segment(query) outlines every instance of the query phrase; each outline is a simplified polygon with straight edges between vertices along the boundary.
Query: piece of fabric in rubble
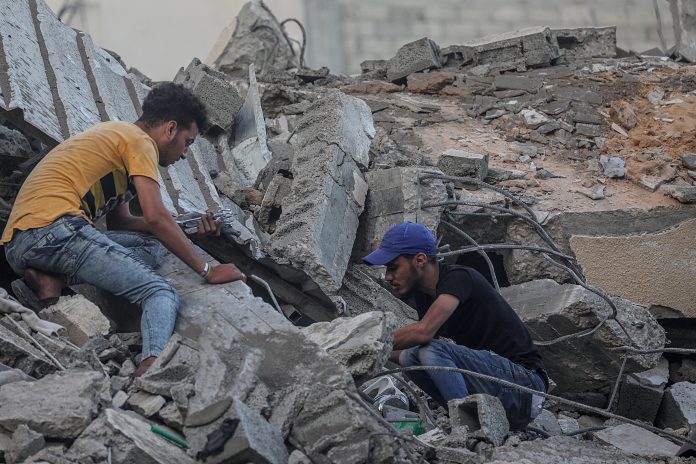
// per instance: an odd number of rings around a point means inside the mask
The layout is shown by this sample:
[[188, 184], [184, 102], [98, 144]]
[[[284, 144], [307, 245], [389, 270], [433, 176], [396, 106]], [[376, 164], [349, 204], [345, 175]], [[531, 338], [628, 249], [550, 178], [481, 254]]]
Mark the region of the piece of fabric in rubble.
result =
[[23, 306], [8, 294], [8, 293], [4, 288], [0, 288], [0, 313], [5, 314], [16, 313], [20, 314], [24, 322], [26, 322], [32, 330], [43, 334], [49, 336], [56, 334], [65, 327], [52, 322], [40, 319], [32, 310]]

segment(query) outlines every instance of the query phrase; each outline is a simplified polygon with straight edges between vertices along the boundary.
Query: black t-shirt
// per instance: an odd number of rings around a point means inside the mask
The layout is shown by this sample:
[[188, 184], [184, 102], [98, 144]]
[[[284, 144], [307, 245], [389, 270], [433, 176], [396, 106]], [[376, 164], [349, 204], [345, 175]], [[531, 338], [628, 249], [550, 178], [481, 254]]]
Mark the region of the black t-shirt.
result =
[[[526, 327], [508, 303], [482, 275], [474, 269], [463, 266], [440, 264], [440, 272], [435, 295], [448, 294], [457, 297], [460, 302], [457, 308], [440, 329], [436, 335], [451, 339], [458, 344], [472, 349], [491, 351], [531, 370], [543, 368], [542, 359]], [[420, 320], [421, 320], [435, 299], [417, 290], [414, 295]]]

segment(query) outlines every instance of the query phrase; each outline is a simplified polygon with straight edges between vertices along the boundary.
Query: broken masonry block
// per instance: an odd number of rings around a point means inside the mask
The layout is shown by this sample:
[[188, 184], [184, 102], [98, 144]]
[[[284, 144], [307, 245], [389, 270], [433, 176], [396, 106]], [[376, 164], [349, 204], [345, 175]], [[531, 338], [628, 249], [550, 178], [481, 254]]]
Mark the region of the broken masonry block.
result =
[[291, 179], [280, 174], [276, 174], [271, 180], [266, 188], [257, 218], [260, 225], [268, 232], [272, 234], [275, 230], [275, 224], [282, 214], [283, 209], [291, 191], [292, 181]]
[[412, 73], [407, 76], [407, 88], [410, 92], [419, 93], [437, 93], [448, 85], [452, 84], [455, 80], [455, 75], [451, 73], [439, 72], [430, 72], [428, 73]]
[[474, 394], [464, 398], [449, 400], [448, 405], [451, 427], [459, 427], [466, 426], [468, 437], [485, 440], [496, 446], [502, 445], [510, 429], [509, 423], [503, 405], [497, 397], [484, 394]]
[[127, 403], [133, 411], [147, 418], [151, 417], [161, 409], [166, 403], [165, 398], [159, 395], [153, 395], [143, 391], [135, 392], [128, 398]]
[[376, 373], [384, 366], [392, 350], [396, 317], [391, 313], [379, 311], [374, 311], [347, 318], [337, 318], [330, 322], [319, 322], [302, 329], [307, 338], [321, 347], [340, 363], [349, 369], [351, 374], [358, 382]]
[[101, 405], [110, 402], [109, 386], [102, 373], [82, 370], [70, 370], [48, 375], [36, 381], [30, 382], [16, 382], [0, 387], [0, 426], [13, 432], [20, 424], [25, 424], [35, 431], [48, 438], [63, 439], [74, 439], [85, 429], [96, 415]]
[[208, 113], [209, 123], [220, 131], [226, 132], [231, 129], [234, 123], [234, 117], [242, 106], [243, 101], [235, 88], [228, 82], [225, 74], [214, 70], [202, 63], [198, 58], [194, 58], [186, 69], [181, 68], [175, 77], [174, 82], [183, 85], [191, 90], [205, 105]]
[[546, 432], [550, 436], [558, 436], [564, 434], [557, 419], [555, 415], [550, 411], [546, 409], [542, 409], [538, 416], [528, 425]]
[[657, 367], [644, 372], [627, 375], [619, 390], [618, 401], [616, 408], [617, 413], [626, 417], [633, 419], [640, 420], [650, 423], [654, 422], [663, 399], [664, 391], [666, 385], [669, 379], [669, 363], [665, 358], [661, 358]]
[[[462, 177], [472, 177], [483, 181], [488, 174], [488, 167], [489, 155], [485, 154], [473, 153], [461, 150], [449, 149], [443, 152], [438, 162], [438, 168], [445, 174], [449, 176]], [[455, 182], [455, 186], [463, 186], [468, 185], [461, 182]]]
[[[538, 346], [549, 375], [558, 384], [557, 391], [579, 393], [602, 389], [612, 385], [621, 364], [621, 354], [610, 349], [618, 347], [635, 345], [638, 349], [662, 349], [666, 340], [665, 332], [646, 308], [620, 298], [612, 299], [617, 308], [617, 318], [621, 326], [615, 320], [609, 319], [591, 336], [570, 339], [547, 346]], [[525, 324], [534, 340], [547, 341], [593, 328], [611, 315], [612, 311], [607, 302], [597, 295], [578, 285], [567, 284], [561, 285], [551, 280], [537, 280], [501, 289], [501, 293]], [[626, 373], [638, 372], [654, 367], [660, 357], [660, 353], [631, 356], [626, 364]]]
[[9, 367], [17, 369], [32, 377], [41, 377], [54, 372], [58, 369], [48, 357], [40, 351], [23, 338], [11, 331], [2, 324], [0, 324], [0, 363]]
[[32, 456], [44, 448], [46, 443], [43, 435], [32, 430], [23, 423], [17, 427], [12, 435], [12, 440], [6, 453], [5, 458], [8, 464], [22, 463], [28, 458]]
[[107, 462], [110, 456], [112, 462], [119, 463], [133, 462], [153, 464], [173, 463], [182, 464], [193, 464], [194, 460], [179, 446], [157, 434], [152, 432], [152, 426], [146, 419], [131, 411], [124, 411], [116, 409], [106, 409], [101, 415], [88, 426], [67, 451], [66, 456], [78, 462]]
[[366, 178], [369, 188], [364, 212], [360, 219], [360, 224], [353, 248], [353, 256], [354, 260], [360, 260], [378, 246], [385, 232], [391, 226], [404, 221], [418, 222], [433, 232], [437, 230], [444, 206], [435, 207], [423, 208], [424, 205], [441, 202], [447, 200], [447, 194], [443, 180], [434, 178], [424, 179], [419, 182], [419, 176], [426, 174], [443, 174], [435, 168], [424, 169], [413, 167], [399, 167], [389, 169], [368, 171]]
[[430, 69], [442, 67], [439, 48], [435, 42], [427, 38], [423, 38], [416, 41], [405, 44], [397, 51], [396, 55], [387, 62], [387, 80], [396, 83], [403, 83], [404, 79], [410, 74]]
[[98, 335], [107, 335], [110, 329], [110, 322], [103, 314], [98, 306], [93, 303], [82, 295], [77, 294], [72, 296], [62, 296], [56, 304], [41, 310], [39, 314], [42, 318], [61, 325], [65, 327], [67, 338], [76, 345], [81, 347], [91, 338]]
[[616, 26], [610, 26], [608, 27], [551, 29], [551, 33], [555, 37], [561, 51], [567, 60], [572, 61], [593, 58], [612, 58], [616, 56]]
[[172, 396], [171, 389], [177, 385], [191, 381], [198, 370], [200, 360], [196, 343], [175, 333], [170, 339], [164, 350], [157, 359], [150, 367], [146, 373], [136, 379], [134, 383], [135, 387], [155, 395]]
[[271, 258], [282, 264], [289, 264], [305, 272], [326, 295], [334, 295], [340, 288], [348, 263], [359, 223], [358, 219], [364, 208], [367, 188], [361, 169], [366, 169], [369, 162], [369, 146], [375, 131], [370, 110], [365, 102], [337, 91], [332, 91], [316, 102], [306, 111], [296, 128], [296, 153], [292, 166], [293, 180], [286, 206], [276, 224], [276, 228], [267, 247]]
[[593, 432], [593, 436], [600, 441], [611, 445], [635, 457], [671, 457], [676, 455], [679, 448], [679, 446], [666, 439], [643, 428], [632, 424], [621, 424], [598, 431]]
[[689, 382], [680, 382], [674, 384], [665, 391], [664, 396], [655, 420], [655, 424], [659, 427], [677, 429], [690, 426], [696, 424], [696, 384]]

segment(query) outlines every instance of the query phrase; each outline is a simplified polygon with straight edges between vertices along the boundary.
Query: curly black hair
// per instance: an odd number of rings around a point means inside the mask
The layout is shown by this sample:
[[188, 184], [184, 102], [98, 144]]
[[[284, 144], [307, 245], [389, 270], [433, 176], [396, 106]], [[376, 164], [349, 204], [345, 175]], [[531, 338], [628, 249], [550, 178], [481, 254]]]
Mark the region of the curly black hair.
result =
[[198, 128], [201, 133], [207, 129], [208, 125], [207, 111], [203, 103], [188, 89], [182, 85], [168, 82], [155, 85], [143, 102], [142, 108], [143, 112], [138, 121], [143, 123], [149, 127], [154, 127], [165, 122], [173, 120], [179, 125], [186, 128], [190, 128], [192, 122], [196, 122]]

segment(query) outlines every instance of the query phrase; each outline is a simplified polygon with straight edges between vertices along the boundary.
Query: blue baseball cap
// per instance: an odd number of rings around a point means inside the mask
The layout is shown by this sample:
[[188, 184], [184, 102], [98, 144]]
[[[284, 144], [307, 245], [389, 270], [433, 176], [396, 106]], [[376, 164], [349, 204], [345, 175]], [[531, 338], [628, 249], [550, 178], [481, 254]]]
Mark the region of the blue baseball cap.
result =
[[386, 265], [402, 254], [414, 255], [418, 253], [424, 253], [428, 256], [436, 256], [436, 243], [435, 238], [431, 232], [424, 226], [420, 224], [411, 222], [402, 222], [389, 228], [385, 234], [378, 249], [363, 258], [364, 262], [370, 265]]

